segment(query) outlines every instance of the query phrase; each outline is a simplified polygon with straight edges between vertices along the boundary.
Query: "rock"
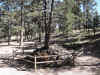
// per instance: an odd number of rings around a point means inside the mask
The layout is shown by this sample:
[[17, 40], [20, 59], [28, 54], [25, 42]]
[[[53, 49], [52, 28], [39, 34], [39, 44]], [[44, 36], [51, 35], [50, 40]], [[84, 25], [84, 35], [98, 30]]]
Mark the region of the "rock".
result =
[[53, 53], [51, 54], [60, 55], [61, 55], [61, 58], [64, 59], [71, 55], [71, 52], [68, 51], [64, 48], [63, 47], [56, 44], [55, 44], [51, 46], [50, 47], [49, 51]]
[[53, 53], [52, 54], [58, 55], [58, 57], [59, 55], [58, 60], [62, 60], [62, 63], [60, 64], [67, 64], [65, 65], [70, 64], [72, 65], [73, 60], [72, 62], [73, 59], [72, 54], [72, 52], [70, 51], [68, 51], [64, 48], [63, 47], [56, 44], [55, 44], [51, 46], [50, 47], [49, 51]]

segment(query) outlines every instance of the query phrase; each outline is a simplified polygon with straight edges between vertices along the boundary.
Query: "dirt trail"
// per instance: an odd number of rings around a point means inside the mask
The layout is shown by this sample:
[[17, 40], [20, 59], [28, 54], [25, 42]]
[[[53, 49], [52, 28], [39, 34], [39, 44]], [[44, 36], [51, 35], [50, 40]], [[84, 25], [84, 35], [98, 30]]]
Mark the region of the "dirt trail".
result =
[[[1, 58], [0, 61], [0, 75], [100, 75], [99, 73], [100, 69], [99, 63], [100, 61], [100, 59], [95, 57], [89, 56], [82, 56], [84, 57], [79, 57], [75, 60], [81, 65], [74, 67], [76, 68], [72, 68], [68, 69], [67, 66], [63, 67], [64, 68], [50, 69], [38, 69], [37, 72], [34, 72], [34, 69], [32, 69], [29, 71], [25, 70], [27, 71], [20, 71], [18, 70], [14, 67], [9, 67], [9, 64], [5, 63], [4, 62]], [[6, 54], [8, 57], [8, 54], [11, 54], [13, 49], [16, 47], [14, 46], [1, 46], [0, 49], [0, 56], [2, 54]], [[87, 65], [85, 64], [87, 64], [92, 66], [82, 66], [81, 64]], [[96, 64], [93, 66], [91, 65]]]
[[[71, 70], [66, 69], [52, 70], [46, 70], [48, 69], [44, 70], [46, 69], [40, 69], [36, 71], [38, 72], [30, 71], [31, 72], [27, 71], [19, 71], [14, 68], [0, 68], [0, 75], [100, 75], [98, 74], [97, 74], [89, 69], [88, 67], [82, 67], [84, 68], [76, 67], [78, 68], [69, 69]], [[87, 69], [85, 70], [80, 70], [82, 69]]]

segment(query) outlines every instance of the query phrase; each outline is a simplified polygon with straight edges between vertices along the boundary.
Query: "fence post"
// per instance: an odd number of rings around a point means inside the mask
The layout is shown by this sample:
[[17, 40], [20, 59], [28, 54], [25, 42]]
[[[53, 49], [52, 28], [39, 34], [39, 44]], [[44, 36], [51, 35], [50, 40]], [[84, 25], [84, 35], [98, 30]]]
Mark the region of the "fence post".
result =
[[35, 67], [35, 73], [37, 69], [37, 65], [36, 61], [37, 63], [36, 57], [36, 55], [34, 59], [35, 59], [34, 69]]
[[73, 52], [72, 55], [73, 66], [75, 66], [75, 60], [77, 55], [75, 55], [77, 54]]

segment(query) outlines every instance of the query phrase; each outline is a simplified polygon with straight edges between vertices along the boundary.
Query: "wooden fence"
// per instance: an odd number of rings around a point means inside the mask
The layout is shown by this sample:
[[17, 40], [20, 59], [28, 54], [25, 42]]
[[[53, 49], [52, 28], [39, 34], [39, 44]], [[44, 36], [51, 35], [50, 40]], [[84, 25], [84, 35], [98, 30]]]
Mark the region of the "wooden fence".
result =
[[[49, 55], [45, 56], [47, 55], [43, 56], [39, 56], [35, 55], [36, 56], [29, 55], [25, 55], [25, 57], [29, 57], [33, 58], [34, 62], [30, 61], [26, 61], [29, 62], [30, 62], [34, 64], [34, 68], [36, 72], [37, 69], [37, 65], [39, 64], [48, 63], [60, 62], [64, 62], [63, 61], [62, 59], [51, 60], [39, 61], [38, 60], [38, 59], [49, 58], [58, 57], [62, 56], [65, 57], [66, 55], [66, 58], [69, 57], [73, 58], [72, 59], [73, 65], [75, 62], [75, 54], [73, 53], [71, 54], [67, 54], [63, 55], [65, 54], [57, 55]], [[15, 52], [14, 53], [13, 59], [16, 60], [14, 58], [16, 57]], [[25, 54], [21, 55], [22, 56]], [[19, 55], [18, 53], [17, 55]]]

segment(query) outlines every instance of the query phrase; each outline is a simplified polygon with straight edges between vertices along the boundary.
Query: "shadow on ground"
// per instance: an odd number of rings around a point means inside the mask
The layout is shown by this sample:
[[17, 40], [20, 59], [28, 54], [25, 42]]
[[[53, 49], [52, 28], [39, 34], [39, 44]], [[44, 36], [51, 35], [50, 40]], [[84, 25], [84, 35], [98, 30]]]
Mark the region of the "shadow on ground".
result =
[[[64, 35], [60, 35], [62, 34], [53, 37], [52, 39], [55, 38], [59, 38], [59, 39], [51, 41], [50, 44], [55, 44], [55, 43], [61, 46], [67, 50], [80, 51], [80, 50], [83, 51], [84, 55], [89, 56], [87, 55], [92, 56], [99, 58], [100, 58], [100, 33], [98, 34], [96, 34], [95, 37], [92, 35], [87, 36], [83, 37], [80, 39], [81, 43], [77, 43], [78, 39], [79, 38], [73, 38], [75, 37], [74, 35], [72, 39], [71, 37], [70, 39]], [[89, 40], [87, 42], [83, 42], [86, 40]]]

